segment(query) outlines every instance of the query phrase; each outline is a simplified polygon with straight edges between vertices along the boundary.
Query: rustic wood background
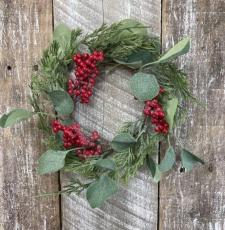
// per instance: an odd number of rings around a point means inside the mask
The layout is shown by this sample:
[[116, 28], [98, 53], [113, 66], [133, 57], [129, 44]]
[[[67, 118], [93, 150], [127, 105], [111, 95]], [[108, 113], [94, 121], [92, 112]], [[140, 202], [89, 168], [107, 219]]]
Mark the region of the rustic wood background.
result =
[[[73, 195], [69, 197], [64, 197], [60, 200], [56, 197], [50, 197], [42, 199], [32, 197], [38, 193], [55, 191], [69, 180], [70, 175], [61, 175], [60, 181], [58, 175], [40, 177], [36, 175], [35, 166], [38, 157], [43, 150], [41, 143], [41, 135], [35, 127], [35, 120], [18, 125], [11, 129], [0, 130], [0, 230], [53, 230], [58, 229], [73, 230], [99, 230], [103, 229], [116, 230], [152, 230], [156, 229], [165, 230], [225, 230], [225, 171], [223, 167], [225, 162], [224, 151], [225, 131], [224, 127], [225, 99], [224, 93], [225, 27], [225, 0], [87, 0], [0, 0], [0, 112], [2, 113], [16, 107], [27, 107], [28, 86], [31, 74], [43, 50], [48, 44], [51, 38], [53, 26], [62, 21], [72, 27], [78, 26], [86, 31], [90, 31], [99, 26], [103, 21], [108, 23], [130, 17], [138, 19], [151, 27], [154, 34], [161, 36], [164, 49], [168, 48], [184, 36], [188, 35], [192, 37], [192, 48], [189, 54], [180, 58], [178, 64], [186, 69], [195, 95], [203, 102], [204, 106], [190, 106], [187, 122], [181, 128], [177, 129], [177, 134], [186, 145], [206, 161], [205, 165], [188, 173], [180, 173], [180, 164], [176, 165], [175, 169], [163, 178], [159, 185], [153, 184], [144, 169], [127, 187], [121, 188], [120, 192], [100, 209], [91, 209], [84, 198]], [[110, 140], [121, 122], [133, 119], [140, 114], [141, 109], [128, 92], [127, 83], [130, 74], [127, 70], [121, 69], [110, 75], [102, 76], [97, 85], [91, 106], [80, 106], [76, 112], [76, 118], [82, 122], [84, 128], [88, 130], [98, 129], [105, 138]]]

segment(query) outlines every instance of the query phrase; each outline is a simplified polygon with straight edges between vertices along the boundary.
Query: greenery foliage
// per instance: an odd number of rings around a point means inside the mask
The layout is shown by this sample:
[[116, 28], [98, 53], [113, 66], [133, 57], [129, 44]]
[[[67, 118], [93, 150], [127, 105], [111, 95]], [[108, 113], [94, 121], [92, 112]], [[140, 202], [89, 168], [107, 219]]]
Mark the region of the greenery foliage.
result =
[[[159, 39], [148, 34], [147, 27], [134, 20], [127, 19], [110, 25], [103, 25], [89, 34], [83, 35], [80, 29], [73, 30], [62, 24], [55, 28], [53, 41], [45, 51], [39, 65], [39, 71], [32, 75], [30, 87], [32, 92], [30, 102], [33, 108], [33, 113], [22, 109], [17, 109], [3, 115], [0, 120], [0, 127], [7, 127], [32, 116], [36, 114], [39, 118], [39, 127], [45, 134], [45, 141], [48, 151], [43, 154], [39, 161], [39, 173], [42, 174], [54, 172], [62, 169], [67, 172], [73, 173], [86, 178], [89, 183], [83, 183], [78, 179], [73, 181], [60, 192], [68, 194], [74, 192], [78, 194], [85, 190], [87, 199], [93, 208], [101, 206], [105, 200], [117, 192], [119, 183], [128, 183], [129, 179], [133, 177], [142, 166], [147, 165], [151, 176], [155, 182], [159, 181], [163, 173], [171, 169], [175, 162], [175, 151], [168, 140], [173, 134], [173, 130], [183, 116], [185, 111], [183, 103], [195, 100], [189, 89], [186, 74], [175, 65], [172, 60], [188, 52], [190, 45], [190, 38], [185, 38], [161, 56]], [[93, 156], [83, 160], [74, 154], [76, 149], [67, 150], [63, 147], [61, 136], [52, 132], [50, 121], [55, 117], [65, 124], [73, 122], [71, 115], [74, 109], [74, 102], [66, 91], [66, 87], [69, 75], [74, 66], [73, 55], [85, 49], [88, 53], [98, 50], [103, 51], [105, 58], [100, 67], [121, 65], [135, 71], [129, 83], [131, 93], [140, 101], [152, 100], [159, 94], [160, 86], [166, 90], [163, 97], [159, 96], [160, 102], [163, 106], [170, 129], [169, 134], [165, 135], [154, 132], [150, 119], [143, 116], [136, 121], [124, 123], [118, 133], [111, 142], [106, 144], [103, 154], [99, 156]], [[197, 163], [204, 162], [188, 151], [184, 149], [181, 152], [182, 165], [189, 171]], [[158, 154], [158, 142], [166, 142], [169, 146], [164, 157], [158, 166], [155, 162], [153, 156]]]

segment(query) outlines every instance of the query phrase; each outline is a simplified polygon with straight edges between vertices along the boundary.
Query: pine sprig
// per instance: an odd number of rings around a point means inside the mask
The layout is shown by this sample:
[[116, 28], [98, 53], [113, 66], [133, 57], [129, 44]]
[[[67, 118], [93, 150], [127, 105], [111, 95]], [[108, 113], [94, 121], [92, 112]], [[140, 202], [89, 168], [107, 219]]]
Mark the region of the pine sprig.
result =
[[[100, 28], [96, 30], [92, 33], [85, 36], [83, 40], [83, 43], [88, 46], [91, 51], [98, 50], [102, 50], [106, 54], [106, 58], [111, 60], [118, 59], [122, 59], [128, 56], [133, 52], [139, 49], [145, 49], [149, 51], [154, 53], [154, 55], [159, 55], [158, 49], [159, 43], [157, 38], [145, 36], [146, 35], [140, 36], [139, 34], [135, 34], [131, 33], [127, 35], [124, 35], [123, 32], [127, 32], [128, 28], [123, 28], [123, 27], [120, 21], [119, 23], [115, 23], [110, 26], [103, 24]], [[143, 27], [130, 27], [129, 29], [141, 28]]]
[[177, 68], [175, 64], [171, 63], [165, 63], [158, 65], [154, 65], [144, 70], [144, 72], [154, 74], [156, 77], [158, 82], [161, 86], [165, 88], [166, 91], [177, 97], [187, 101], [190, 100], [194, 100], [194, 96], [192, 94], [189, 89], [189, 84], [187, 78], [187, 74], [185, 73], [181, 70]]
[[78, 195], [82, 194], [80, 193], [82, 192], [86, 189], [87, 189], [90, 184], [91, 183], [83, 183], [78, 179], [73, 179], [68, 185], [64, 186], [62, 192], [61, 190], [60, 194], [64, 194], [69, 195], [72, 193], [74, 193]]
[[67, 156], [65, 165], [64, 170], [66, 172], [71, 172], [77, 174], [78, 174], [87, 178], [91, 179], [95, 178], [97, 174], [96, 175], [95, 167], [93, 163], [93, 160], [97, 159], [95, 158], [90, 158], [84, 161], [82, 161], [77, 157], [73, 154]]
[[141, 121], [139, 120], [137, 121], [132, 123], [126, 124], [127, 126], [122, 129], [130, 132], [132, 136], [137, 137], [137, 142], [134, 147], [127, 149], [127, 150], [120, 153], [116, 153], [113, 157], [116, 163], [118, 170], [117, 180], [127, 183], [128, 182], [130, 178], [134, 177], [137, 173], [138, 170], [144, 165], [146, 156], [148, 154], [152, 155], [157, 154], [158, 142], [164, 137], [156, 134], [151, 135], [148, 129], [152, 128], [145, 124], [145, 121]]

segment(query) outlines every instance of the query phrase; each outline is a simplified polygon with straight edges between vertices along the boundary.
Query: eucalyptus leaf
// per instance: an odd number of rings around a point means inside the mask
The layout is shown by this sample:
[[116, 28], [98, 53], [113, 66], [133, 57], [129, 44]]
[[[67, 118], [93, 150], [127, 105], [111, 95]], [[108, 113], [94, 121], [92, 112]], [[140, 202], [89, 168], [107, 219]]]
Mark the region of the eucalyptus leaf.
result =
[[128, 133], [121, 133], [119, 134], [113, 138], [112, 143], [111, 141], [111, 146], [115, 151], [120, 152], [127, 149], [127, 148], [131, 147], [136, 143], [136, 139], [133, 137]]
[[58, 90], [57, 90], [49, 93], [49, 96], [53, 104], [55, 109], [58, 113], [60, 115], [65, 115], [69, 116], [74, 110], [74, 103], [72, 99], [68, 93], [64, 91]]
[[60, 120], [61, 124], [66, 125], [70, 125], [74, 123], [74, 120], [71, 118], [67, 118], [69, 119]]
[[178, 104], [178, 99], [176, 97], [172, 97], [174, 98], [170, 99], [167, 101], [165, 106], [166, 116], [165, 118], [167, 122], [169, 125], [170, 129], [172, 129], [173, 128], [174, 118], [177, 108]]
[[54, 31], [53, 35], [53, 39], [57, 41], [61, 47], [61, 48], [65, 49], [69, 46], [71, 38], [71, 31], [69, 27], [67, 25], [63, 24], [58, 24], [60, 25], [57, 25]]
[[161, 172], [165, 172], [171, 169], [173, 166], [175, 162], [175, 158], [176, 158], [174, 150], [172, 146], [170, 146], [167, 150], [163, 159], [160, 163], [159, 165], [159, 169]]
[[70, 151], [69, 150], [65, 151], [53, 150], [49, 150], [42, 154], [42, 155], [39, 159], [38, 169], [38, 173], [40, 174], [44, 174], [49, 173], [56, 172], [63, 168], [65, 164], [65, 160], [66, 156]]
[[5, 126], [5, 125], [8, 115], [5, 114], [4, 113], [0, 119], [0, 127], [4, 128]]
[[126, 59], [127, 60], [117, 60], [119, 59], [113, 60], [116, 62], [120, 64], [128, 67], [133, 69], [137, 69], [141, 67], [143, 65], [154, 60], [154, 55], [148, 50], [140, 49], [136, 51], [131, 53]]
[[138, 99], [141, 101], [151, 100], [158, 95], [159, 91], [159, 85], [154, 75], [150, 74], [142, 73], [143, 72], [139, 72], [135, 74], [134, 74], [130, 80], [129, 83], [131, 90], [132, 94]]
[[137, 69], [141, 67], [142, 65], [142, 61], [127, 62], [116, 59], [113, 60], [119, 64], [126, 66], [133, 69]]
[[134, 19], [124, 19], [119, 23], [118, 30], [120, 30], [120, 32], [118, 32], [117, 36], [121, 41], [121, 39], [125, 39], [127, 37], [133, 36], [135, 35], [143, 37], [143, 36], [147, 36], [148, 33], [147, 30], [146, 26], [145, 26], [141, 23], [138, 21]]
[[114, 171], [116, 167], [116, 165], [114, 161], [114, 160], [107, 158], [109, 159], [100, 159], [95, 162], [95, 166], [97, 166], [101, 168], [110, 170]]
[[189, 39], [188, 37], [183, 39], [175, 45], [170, 49], [157, 61], [154, 63], [164, 63], [169, 61], [169, 60], [177, 58], [177, 57], [185, 54], [189, 51], [190, 47], [190, 37]]
[[199, 158], [198, 157], [187, 150], [185, 149], [183, 149], [181, 153], [181, 159], [183, 167], [188, 171], [192, 170], [195, 164], [199, 163], [204, 164], [204, 161]]
[[160, 181], [161, 177], [161, 173], [159, 169], [159, 165], [154, 162], [152, 158], [148, 155], [146, 157], [146, 162], [148, 169], [149, 169], [152, 176], [154, 182], [158, 183]]
[[151, 50], [141, 49], [137, 49], [139, 50], [136, 50], [129, 55], [127, 57], [126, 61], [129, 62], [141, 61], [143, 65], [144, 64], [145, 64], [149, 62], [154, 60], [155, 58], [155, 54], [152, 53]]
[[19, 122], [27, 119], [34, 115], [34, 113], [30, 111], [28, 111], [24, 109], [15, 109], [13, 110], [7, 114], [4, 114], [0, 119], [0, 127], [7, 128], [5, 127], [10, 127], [15, 124]]
[[164, 63], [176, 58], [179, 56], [186, 54], [189, 51], [190, 47], [190, 37], [189, 39], [188, 37], [183, 39], [166, 52], [160, 59], [154, 62], [148, 63], [141, 67], [144, 68], [151, 65], [155, 64]]
[[101, 177], [93, 183], [87, 188], [86, 196], [89, 203], [92, 208], [101, 207], [104, 202], [110, 197], [118, 191], [118, 187], [116, 183], [116, 182], [106, 175], [101, 175]]

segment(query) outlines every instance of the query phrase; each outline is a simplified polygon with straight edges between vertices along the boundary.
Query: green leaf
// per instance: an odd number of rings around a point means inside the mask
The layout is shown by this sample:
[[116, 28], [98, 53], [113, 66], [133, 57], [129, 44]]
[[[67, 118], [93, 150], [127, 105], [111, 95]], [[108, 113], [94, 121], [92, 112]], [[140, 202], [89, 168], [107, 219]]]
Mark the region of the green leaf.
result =
[[154, 75], [150, 74], [143, 73], [141, 72], [137, 72], [139, 73], [134, 74], [130, 80], [129, 82], [131, 90], [133, 95], [141, 101], [151, 100], [158, 95], [159, 91], [159, 85]]
[[115, 181], [105, 175], [101, 175], [101, 177], [93, 183], [87, 188], [86, 196], [89, 203], [92, 208], [101, 207], [102, 204], [110, 197], [118, 191], [118, 187]]
[[188, 37], [183, 39], [179, 42], [173, 47], [166, 52], [160, 59], [154, 62], [148, 63], [141, 67], [144, 68], [151, 65], [155, 64], [164, 63], [176, 58], [179, 56], [186, 54], [189, 51], [190, 47], [190, 37], [189, 39]]
[[190, 38], [187, 37], [187, 38], [182, 39], [182, 40], [175, 45], [175, 46], [170, 49], [157, 61], [154, 63], [164, 63], [169, 61], [169, 60], [177, 58], [177, 57], [185, 54], [189, 51], [190, 47]]
[[74, 123], [74, 120], [71, 118], [67, 118], [69, 119], [60, 120], [61, 124], [66, 125], [70, 125]]
[[194, 165], [198, 163], [204, 164], [204, 161], [199, 158], [198, 157], [187, 150], [185, 149], [183, 149], [181, 153], [181, 159], [183, 167], [188, 171], [192, 170]]
[[55, 29], [53, 35], [53, 39], [56, 40], [63, 49], [66, 49], [70, 43], [71, 35], [71, 31], [69, 27], [67, 25], [63, 24], [59, 24]]
[[4, 115], [0, 118], [0, 127], [4, 128], [5, 127], [5, 123], [7, 119], [8, 116], [6, 114], [2, 114]]
[[38, 173], [40, 174], [44, 174], [49, 173], [56, 172], [63, 168], [65, 164], [65, 160], [66, 156], [70, 151], [70, 150], [65, 151], [53, 150], [49, 150], [42, 154], [43, 155], [39, 158]]
[[165, 155], [163, 159], [160, 163], [159, 165], [159, 169], [161, 172], [165, 172], [171, 169], [173, 166], [175, 162], [175, 157], [176, 159], [175, 153], [173, 147], [170, 146], [167, 150]]
[[127, 56], [126, 61], [126, 62], [130, 63], [140, 61], [143, 63], [141, 64], [145, 64], [147, 63], [154, 60], [155, 56], [153, 54], [150, 50], [141, 49], [137, 49], [139, 50], [136, 50], [129, 55]]
[[170, 129], [172, 129], [173, 128], [174, 118], [177, 108], [178, 104], [178, 99], [176, 97], [172, 97], [174, 98], [170, 99], [167, 101], [165, 106], [166, 116], [165, 118], [169, 125]]
[[154, 60], [154, 57], [152, 53], [148, 50], [147, 50], [140, 49], [135, 52], [131, 53], [126, 59], [127, 60], [113, 60], [116, 62], [122, 65], [124, 65], [128, 67], [133, 69], [137, 69], [141, 67], [143, 65]]
[[120, 40], [125, 38], [128, 37], [136, 35], [143, 37], [143, 36], [147, 36], [148, 32], [147, 33], [147, 29], [143, 24], [136, 20], [132, 19], [123, 19], [119, 24], [118, 30], [122, 31], [120, 32], [118, 32], [117, 36]]
[[133, 137], [128, 133], [121, 133], [114, 137], [111, 143], [111, 146], [115, 151], [120, 152], [127, 149], [127, 148], [131, 147], [136, 143], [136, 139]]
[[95, 164], [96, 166], [106, 169], [114, 171], [116, 167], [116, 165], [114, 161], [115, 160], [109, 159], [100, 159], [96, 161]]
[[71, 114], [74, 110], [74, 103], [72, 99], [68, 93], [64, 91], [58, 90], [57, 90], [49, 93], [49, 96], [53, 104], [55, 109], [59, 114], [60, 115], [67, 115], [67, 116]]
[[142, 61], [127, 62], [116, 59], [113, 60], [119, 64], [126, 66], [133, 69], [137, 69], [141, 67], [142, 65]]
[[158, 164], [155, 163], [152, 158], [148, 155], [146, 157], [146, 163], [150, 171], [154, 182], [158, 183], [160, 181], [161, 177], [161, 172], [160, 172]]
[[0, 119], [0, 126], [4, 128], [7, 127], [9, 127], [19, 122], [27, 119], [34, 115], [34, 113], [26, 110], [24, 109], [15, 109], [13, 110], [7, 114], [4, 114]]

